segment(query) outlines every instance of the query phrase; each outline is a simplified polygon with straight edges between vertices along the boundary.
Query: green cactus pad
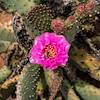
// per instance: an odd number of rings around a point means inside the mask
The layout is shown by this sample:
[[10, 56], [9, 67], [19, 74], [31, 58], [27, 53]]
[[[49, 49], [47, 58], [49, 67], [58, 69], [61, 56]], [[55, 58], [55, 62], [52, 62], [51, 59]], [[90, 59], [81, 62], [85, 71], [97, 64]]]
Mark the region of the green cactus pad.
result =
[[75, 88], [79, 95], [85, 100], [100, 100], [100, 88], [98, 88], [94, 86], [80, 80], [78, 81], [80, 82], [76, 83]]
[[75, 91], [71, 88], [71, 90], [70, 88], [67, 95], [67, 97], [68, 95], [67, 100], [80, 100], [80, 98], [76, 95]]
[[26, 17], [26, 20], [28, 24], [33, 32], [34, 34], [35, 32], [39, 33], [47, 31], [50, 31], [52, 29], [50, 27], [52, 19], [53, 19], [55, 15], [53, 11], [48, 7], [45, 5], [39, 5], [37, 6], [32, 8], [31, 11], [29, 11]]
[[11, 71], [8, 67], [7, 69], [7, 66], [3, 66], [0, 70], [0, 83], [7, 79], [7, 78], [11, 73]]
[[11, 11], [15, 12], [16, 11], [20, 13], [21, 14], [25, 14], [31, 7], [35, 5], [34, 0], [23, 0], [25, 1], [21, 0], [2, 0], [7, 8]]
[[20, 100], [37, 100], [36, 97], [36, 91], [37, 85], [39, 78], [40, 73], [40, 69], [38, 65], [29, 65], [28, 63], [27, 67], [26, 65], [21, 74], [21, 76], [18, 83], [17, 88], [17, 99]]
[[73, 25], [69, 27], [65, 27], [64, 32], [64, 34], [70, 42], [74, 41], [76, 34], [80, 32], [80, 30], [76, 24], [73, 24]]
[[0, 40], [7, 41], [14, 42], [15, 40], [14, 34], [6, 29], [0, 29]]
[[0, 40], [0, 53], [6, 51], [7, 49], [10, 44], [10, 42], [8, 41], [4, 41]]

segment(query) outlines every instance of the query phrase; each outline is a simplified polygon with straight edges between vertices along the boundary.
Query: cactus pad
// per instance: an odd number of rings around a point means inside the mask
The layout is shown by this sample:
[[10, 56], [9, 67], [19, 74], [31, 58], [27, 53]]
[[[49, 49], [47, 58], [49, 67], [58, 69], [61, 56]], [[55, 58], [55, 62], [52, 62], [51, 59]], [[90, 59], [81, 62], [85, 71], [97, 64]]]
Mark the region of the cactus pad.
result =
[[29, 10], [33, 5], [34, 7], [35, 2], [34, 4], [34, 0], [23, 0], [25, 1], [21, 0], [1, 0], [4, 2], [4, 6], [5, 6], [11, 11], [16, 12], [16, 11], [21, 14], [25, 13], [23, 14], [25, 14], [27, 10]]
[[23, 20], [19, 14], [17, 12], [15, 16], [14, 15], [13, 24], [13, 28], [18, 42], [24, 47], [26, 48], [24, 49], [30, 49], [31, 45], [32, 47], [33, 42], [27, 30], [27, 28], [24, 22], [23, 21]]
[[77, 66], [81, 66], [78, 68], [84, 71], [86, 71], [90, 73], [91, 77], [95, 78], [95, 79], [100, 81], [100, 70], [99, 72], [100, 65], [100, 61], [86, 52], [84, 49], [79, 49], [75, 47], [74, 46], [73, 51], [71, 55], [71, 59], [75, 62], [74, 63], [79, 65]]
[[7, 69], [7, 66], [3, 66], [0, 70], [0, 83], [7, 79], [7, 78], [11, 73], [11, 71], [8, 67]]
[[92, 85], [82, 81], [78, 82], [75, 86], [76, 91], [77, 91], [84, 100], [100, 100], [100, 88], [98, 88]]
[[45, 5], [37, 5], [37, 6], [32, 8], [31, 11], [29, 11], [26, 18], [28, 19], [26, 19], [29, 24], [29, 27], [30, 25], [33, 32], [37, 31], [41, 33], [41, 32], [50, 31], [51, 30], [50, 27], [51, 22], [54, 17], [55, 14], [54, 13], [50, 8]]
[[21, 74], [21, 76], [18, 83], [17, 88], [17, 99], [20, 100], [37, 100], [36, 97], [36, 92], [37, 84], [39, 79], [40, 71], [39, 73], [40, 69], [39, 66], [35, 65], [31, 66], [33, 65], [27, 65], [26, 68], [24, 68]]

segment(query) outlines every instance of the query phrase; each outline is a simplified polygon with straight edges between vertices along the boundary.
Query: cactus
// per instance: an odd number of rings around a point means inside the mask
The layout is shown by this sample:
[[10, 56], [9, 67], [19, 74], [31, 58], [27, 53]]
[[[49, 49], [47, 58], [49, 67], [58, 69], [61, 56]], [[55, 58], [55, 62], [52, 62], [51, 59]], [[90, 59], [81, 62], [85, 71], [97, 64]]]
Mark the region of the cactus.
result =
[[21, 76], [18, 82], [17, 87], [17, 99], [20, 100], [37, 100], [36, 97], [37, 99], [36, 94], [36, 89], [39, 78], [40, 73], [39, 70], [40, 72], [39, 66], [35, 65], [27, 65], [27, 67], [23, 69], [22, 74], [21, 72]]
[[89, 0], [77, 0], [82, 3], [84, 2], [87, 2]]
[[10, 44], [10, 42], [8, 41], [0, 41], [0, 53], [6, 51]]
[[11, 73], [11, 71], [7, 66], [3, 66], [0, 70], [0, 83], [4, 81], [8, 78]]
[[[0, 74], [0, 100], [12, 99], [16, 91], [16, 99], [21, 100], [59, 100], [96, 100], [100, 99], [100, 70], [100, 45], [99, 47], [100, 41], [99, 37], [100, 33], [99, 25], [100, 19], [100, 5], [99, 1], [89, 0], [23, 0], [1, 0], [0, 3], [0, 56], [4, 57], [1, 59]], [[39, 35], [43, 32], [48, 32], [53, 32], [64, 35], [71, 44], [72, 45], [69, 54], [69, 58], [68, 62], [64, 67], [58, 66], [58, 69], [52, 71], [48, 71], [41, 68], [44, 66], [35, 65], [34, 63], [33, 65], [29, 63], [30, 59], [29, 52], [36, 43], [34, 43], [34, 35]], [[12, 86], [17, 90], [10, 89], [13, 91], [13, 95], [8, 88]], [[15, 35], [18, 43], [15, 42], [14, 33]], [[15, 15], [12, 21], [13, 14]], [[57, 48], [57, 51], [60, 51], [59, 48]], [[2, 55], [3, 53], [7, 55], [2, 56]], [[97, 84], [94, 83], [97, 82]]]
[[26, 20], [28, 24], [31, 28], [33, 32], [33, 33], [38, 32], [39, 33], [47, 31], [50, 31], [51, 30], [50, 27], [51, 22], [55, 15], [53, 11], [47, 6], [45, 5], [37, 5], [37, 6], [32, 8], [28, 13], [26, 17]]
[[92, 12], [92, 13], [96, 14], [100, 14], [100, 2], [98, 0], [98, 2]]
[[9, 11], [16, 12], [16, 11], [21, 14], [25, 14], [31, 7], [35, 5], [34, 0], [24, 0], [24, 3], [23, 0], [8, 0], [10, 1], [6, 0], [2, 0], [3, 3], [4, 1], [4, 5], [7, 9], [8, 8]]
[[90, 49], [91, 51], [92, 49], [92, 53], [95, 53], [93, 54], [97, 57], [96, 58], [100, 59], [100, 51], [94, 44], [94, 42], [93, 44], [91, 39], [86, 39], [85, 41], [89, 47]]
[[8, 79], [3, 82], [5, 83], [0, 84], [0, 88], [4, 89], [8, 89], [8, 87], [10, 87], [12, 85], [17, 83], [19, 79], [20, 76], [16, 75], [15, 77], [11, 78], [9, 78], [10, 76], [8, 78]]
[[74, 2], [74, 0], [66, 0], [68, 1], [62, 0], [44, 0], [45, 2], [43, 3], [46, 3], [53, 11], [54, 9], [54, 11], [57, 17], [58, 16], [65, 16], [66, 17], [71, 11], [72, 5], [70, 4]]
[[100, 73], [99, 68], [100, 68], [100, 64], [99, 60], [95, 58], [89, 54], [83, 49], [78, 49], [77, 47], [73, 47], [71, 54], [71, 58], [74, 62], [75, 65], [76, 63], [79, 67], [78, 68], [84, 71], [88, 71], [90, 73], [91, 77], [95, 78], [95, 79], [100, 81], [100, 75], [99, 75]]
[[14, 34], [6, 29], [0, 29], [0, 40], [12, 42], [16, 41], [15, 40]]
[[70, 42], [73, 42], [75, 38], [76, 34], [77, 34], [81, 31], [77, 25], [78, 24], [74, 24], [74, 25], [70, 27], [66, 27], [66, 25], [63, 33]]
[[76, 94], [74, 90], [75, 89], [70, 88], [72, 89], [69, 89], [67, 96], [68, 96], [67, 99], [68, 100], [81, 100]]
[[31, 45], [32, 47], [33, 42], [27, 30], [27, 28], [24, 22], [23, 21], [23, 20], [19, 14], [17, 12], [15, 16], [14, 15], [13, 23], [13, 27], [15, 34], [17, 38], [17, 41], [24, 47], [26, 48], [24, 49], [30, 49]]
[[61, 76], [56, 72], [49, 72], [50, 75], [51, 73], [51, 80], [49, 80], [49, 90], [50, 88], [49, 92], [50, 90], [50, 95], [49, 100], [53, 100], [57, 94], [57, 93], [60, 89], [63, 79], [62, 76]]
[[25, 52], [21, 46], [19, 46], [19, 44], [15, 42], [12, 44], [11, 44], [7, 50], [6, 57], [5, 61], [7, 66], [10, 66], [8, 67], [12, 70], [15, 70], [16, 67], [19, 63], [24, 57], [25, 56]]
[[[15, 95], [14, 91], [15, 91], [16, 88], [14, 84], [12, 84], [12, 85], [6, 88], [7, 89], [3, 88], [0, 87], [0, 100], [5, 100], [9, 99], [9, 97], [11, 97], [11, 95]], [[11, 100], [13, 100], [11, 98], [10, 99]]]
[[90, 84], [83, 81], [79, 80], [79, 82], [75, 84], [75, 89], [80, 96], [85, 100], [100, 100], [100, 88], [98, 88]]
[[80, 98], [79, 98], [74, 90], [74, 89], [70, 82], [66, 79], [64, 79], [62, 83], [61, 90], [61, 92], [65, 100], [80, 100]]
[[43, 97], [43, 93], [44, 89], [43, 84], [41, 78], [37, 85], [36, 93], [39, 97], [40, 95], [42, 99]]
[[[17, 98], [20, 100], [26, 100], [31, 99], [29, 100], [33, 99], [36, 100], [36, 88], [39, 78], [40, 69], [39, 66], [35, 65], [31, 66], [33, 65], [27, 64], [29, 62], [25, 62], [24, 64], [24, 60], [19, 66], [21, 67], [21, 69], [23, 69], [22, 73], [21, 71], [21, 76], [19, 82], [18, 80], [17, 93]], [[18, 14], [17, 13], [14, 17], [13, 24], [14, 31], [19, 43], [24, 47], [25, 47], [26, 50], [29, 50], [33, 43], [33, 40], [30, 36], [27, 30], [26, 26], [23, 21], [20, 15]], [[15, 72], [17, 69], [17, 73], [20, 69], [20, 68], [16, 69]], [[24, 69], [23, 68], [24, 66]]]

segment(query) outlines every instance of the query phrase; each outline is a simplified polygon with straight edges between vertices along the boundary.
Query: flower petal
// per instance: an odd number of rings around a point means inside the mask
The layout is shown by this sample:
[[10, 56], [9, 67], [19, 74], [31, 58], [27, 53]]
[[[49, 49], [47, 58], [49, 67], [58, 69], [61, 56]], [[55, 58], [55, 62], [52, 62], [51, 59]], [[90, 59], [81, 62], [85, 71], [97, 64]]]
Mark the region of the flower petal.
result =
[[[69, 59], [68, 53], [70, 46], [70, 44], [69, 43], [63, 35], [57, 35], [56, 33], [52, 33], [46, 32], [44, 33], [43, 33], [39, 36], [36, 37], [35, 42], [29, 53], [29, 57], [30, 63], [35, 63], [40, 65], [45, 69], [49, 70], [53, 70], [57, 68], [59, 67], [57, 66], [61, 66], [63, 67], [68, 61], [68, 57]], [[45, 56], [45, 52], [47, 52], [47, 51], [52, 53], [49, 54], [51, 54], [55, 52], [56, 55], [50, 57], [49, 59], [48, 55], [46, 58]], [[48, 47], [47, 48], [44, 53], [43, 51], [44, 49], [45, 48], [50, 44], [52, 46]]]

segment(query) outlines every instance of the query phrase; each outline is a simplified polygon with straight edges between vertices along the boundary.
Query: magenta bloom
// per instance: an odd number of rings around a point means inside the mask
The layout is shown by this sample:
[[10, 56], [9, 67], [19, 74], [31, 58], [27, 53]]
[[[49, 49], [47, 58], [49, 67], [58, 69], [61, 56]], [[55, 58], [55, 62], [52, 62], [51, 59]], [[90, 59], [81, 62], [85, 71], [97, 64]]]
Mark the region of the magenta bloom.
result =
[[43, 33], [42, 34], [42, 35], [36, 37], [35, 40], [34, 44], [29, 53], [29, 57], [30, 63], [37, 64], [41, 65], [44, 69], [51, 70], [55, 69], [59, 66], [62, 66], [63, 67], [66, 63], [68, 61], [69, 55], [68, 57], [68, 53], [70, 46], [70, 45], [63, 35], [57, 35], [56, 33], [52, 33], [47, 32]]

